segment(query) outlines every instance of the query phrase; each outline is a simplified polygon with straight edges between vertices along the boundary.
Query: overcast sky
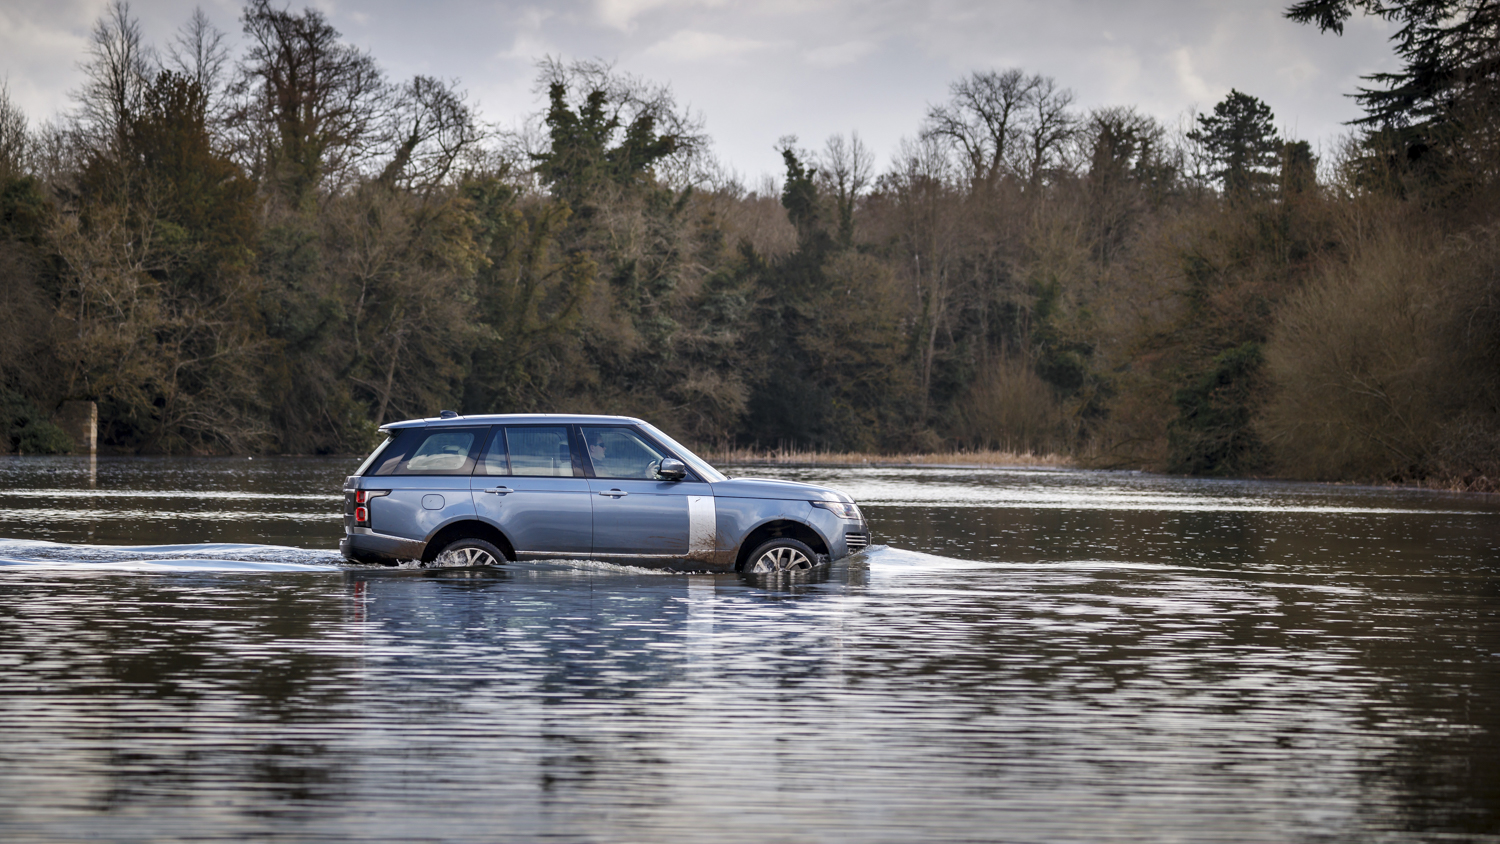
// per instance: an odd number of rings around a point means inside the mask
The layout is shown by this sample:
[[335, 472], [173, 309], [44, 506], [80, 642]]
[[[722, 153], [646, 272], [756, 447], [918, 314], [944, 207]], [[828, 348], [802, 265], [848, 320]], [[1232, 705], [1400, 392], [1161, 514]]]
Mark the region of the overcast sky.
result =
[[[350, 42], [372, 53], [394, 81], [421, 74], [460, 79], [485, 120], [509, 127], [540, 107], [533, 85], [537, 58], [606, 58], [621, 70], [671, 86], [680, 102], [702, 112], [719, 158], [753, 184], [762, 174], [780, 174], [777, 138], [794, 133], [805, 147], [819, 147], [830, 134], [857, 131], [884, 164], [902, 137], [914, 135], [928, 106], [946, 99], [949, 83], [975, 70], [1011, 68], [1048, 75], [1075, 92], [1079, 106], [1132, 105], [1173, 125], [1188, 108], [1209, 109], [1233, 87], [1269, 103], [1283, 132], [1327, 149], [1360, 111], [1348, 97], [1364, 74], [1398, 67], [1387, 40], [1391, 28], [1378, 20], [1355, 18], [1340, 38], [1282, 18], [1287, 0], [831, 0], [555, 0], [546, 4], [517, 0], [321, 0], [313, 3]], [[108, 0], [0, 0], [0, 76], [8, 80], [11, 97], [34, 122], [68, 110], [91, 25]], [[162, 46], [199, 5], [238, 44], [242, 3], [232, 0], [138, 0], [130, 5], [150, 42]]]

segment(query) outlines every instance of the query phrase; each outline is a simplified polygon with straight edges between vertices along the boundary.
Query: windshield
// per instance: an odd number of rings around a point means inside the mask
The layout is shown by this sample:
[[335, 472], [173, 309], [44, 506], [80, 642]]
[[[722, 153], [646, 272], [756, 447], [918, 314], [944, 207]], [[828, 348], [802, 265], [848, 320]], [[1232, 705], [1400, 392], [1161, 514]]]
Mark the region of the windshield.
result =
[[707, 482], [718, 482], [727, 480], [727, 476], [724, 475], [696, 455], [656, 428], [646, 423], [642, 423], [643, 427], [656, 439], [673, 451], [701, 477]]

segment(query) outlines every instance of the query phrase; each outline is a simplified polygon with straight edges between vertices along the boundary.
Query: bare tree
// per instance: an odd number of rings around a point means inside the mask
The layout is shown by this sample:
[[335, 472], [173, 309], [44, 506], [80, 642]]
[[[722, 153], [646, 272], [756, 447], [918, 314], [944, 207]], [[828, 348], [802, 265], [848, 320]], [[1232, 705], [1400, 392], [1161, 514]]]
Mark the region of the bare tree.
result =
[[77, 132], [66, 118], [55, 118], [38, 123], [29, 134], [29, 164], [30, 172], [45, 182], [60, 185], [66, 184], [78, 174], [84, 165], [84, 158], [77, 142]]
[[894, 170], [881, 178], [881, 190], [895, 199], [898, 207], [897, 241], [905, 254], [906, 269], [912, 280], [915, 319], [913, 329], [921, 345], [921, 381], [920, 414], [925, 421], [930, 405], [933, 366], [937, 353], [937, 343], [947, 326], [953, 304], [952, 298], [960, 258], [961, 205], [948, 158], [939, 137], [927, 136], [914, 141], [903, 139]]
[[1021, 132], [1024, 138], [1023, 166], [1029, 186], [1038, 187], [1045, 171], [1062, 166], [1068, 142], [1077, 130], [1078, 118], [1070, 109], [1075, 96], [1071, 90], [1058, 87], [1051, 77], [1033, 76], [1024, 90]]
[[825, 182], [825, 190], [832, 194], [837, 206], [839, 243], [846, 248], [853, 244], [854, 214], [857, 200], [871, 184], [873, 171], [873, 154], [856, 133], [852, 132], [847, 140], [841, 135], [833, 135], [827, 140], [823, 154], [818, 158], [820, 178]]
[[29, 171], [32, 154], [32, 143], [27, 127], [27, 121], [23, 112], [11, 101], [7, 82], [0, 82], [0, 178], [21, 174]]
[[380, 131], [388, 125], [391, 89], [371, 55], [340, 41], [340, 35], [318, 10], [308, 9], [298, 14], [272, 8], [268, 0], [252, 0], [241, 16], [251, 43], [234, 90], [240, 100], [233, 118], [247, 136], [251, 168], [262, 171], [293, 205], [304, 204], [318, 187], [339, 188], [378, 152], [384, 141]]
[[1195, 128], [1201, 116], [1195, 106], [1179, 115], [1177, 124], [1170, 132], [1172, 143], [1181, 162], [1184, 181], [1196, 196], [1200, 198], [1209, 191], [1212, 183], [1212, 173], [1213, 159], [1205, 144], [1195, 136]]
[[976, 72], [950, 86], [951, 97], [948, 103], [929, 108], [922, 137], [941, 140], [957, 150], [962, 158], [972, 187], [993, 185], [1015, 153], [1017, 142], [1017, 123], [1038, 77], [1027, 77], [1019, 68], [1003, 71]]
[[91, 32], [88, 59], [78, 65], [86, 77], [83, 87], [74, 94], [80, 105], [79, 122], [89, 144], [99, 151], [116, 156], [124, 149], [132, 116], [138, 111], [146, 90], [155, 74], [156, 60], [150, 48], [143, 44], [139, 22], [131, 16], [129, 3], [124, 0], [113, 0]]
[[224, 42], [225, 34], [211, 23], [201, 7], [195, 7], [193, 14], [167, 46], [166, 66], [200, 87], [207, 101], [206, 111], [211, 121], [218, 117], [222, 105], [229, 67], [229, 54]]
[[465, 99], [465, 94], [456, 90], [457, 81], [447, 82], [419, 75], [402, 87], [393, 115], [392, 135], [397, 144], [394, 155], [383, 171], [382, 179], [389, 183], [401, 182], [424, 192], [446, 179], [456, 162], [479, 143], [483, 136]]

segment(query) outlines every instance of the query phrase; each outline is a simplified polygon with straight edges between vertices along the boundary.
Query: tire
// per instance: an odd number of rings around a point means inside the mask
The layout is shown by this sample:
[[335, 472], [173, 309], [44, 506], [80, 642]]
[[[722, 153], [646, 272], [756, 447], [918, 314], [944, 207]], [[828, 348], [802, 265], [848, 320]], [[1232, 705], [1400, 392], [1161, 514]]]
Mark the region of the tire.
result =
[[467, 567], [500, 565], [506, 561], [504, 554], [493, 544], [479, 538], [460, 538], [448, 544], [434, 559], [434, 563], [438, 565]]
[[817, 563], [817, 555], [809, 546], [798, 540], [786, 537], [772, 539], [758, 546], [746, 560], [744, 571], [757, 574], [787, 572], [798, 572], [811, 570]]

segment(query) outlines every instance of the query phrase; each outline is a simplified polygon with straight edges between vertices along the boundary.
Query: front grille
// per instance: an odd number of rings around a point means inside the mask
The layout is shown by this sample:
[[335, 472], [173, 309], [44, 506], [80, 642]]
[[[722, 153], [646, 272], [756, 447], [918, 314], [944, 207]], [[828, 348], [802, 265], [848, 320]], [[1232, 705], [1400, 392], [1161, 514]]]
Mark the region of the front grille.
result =
[[869, 545], [870, 539], [867, 534], [861, 533], [850, 532], [846, 534], [846, 545], [850, 553], [865, 549]]

